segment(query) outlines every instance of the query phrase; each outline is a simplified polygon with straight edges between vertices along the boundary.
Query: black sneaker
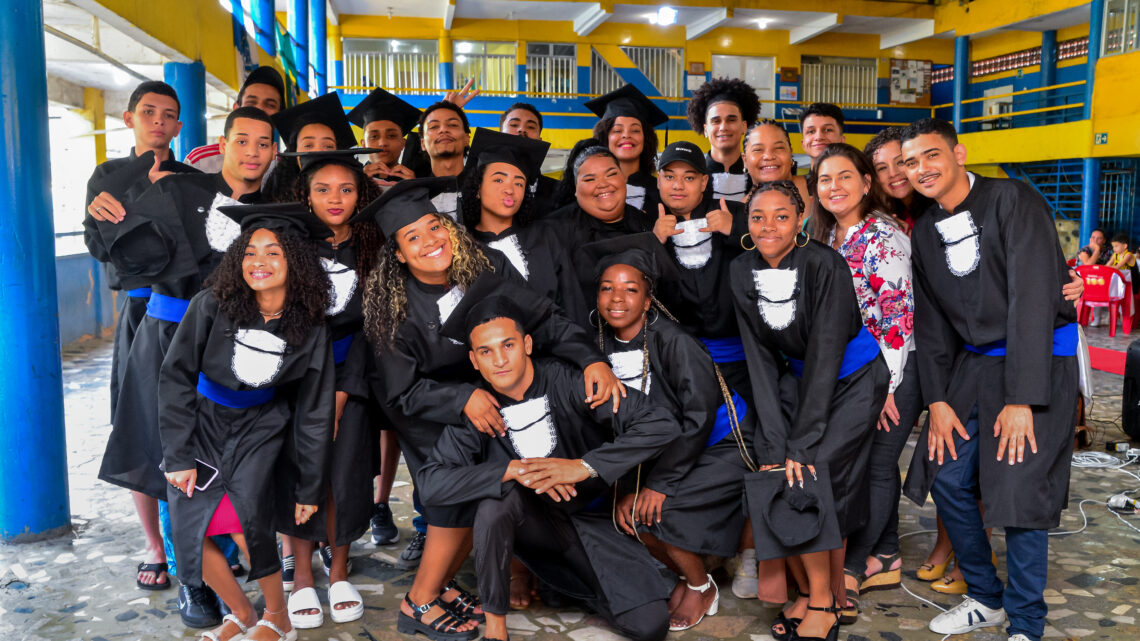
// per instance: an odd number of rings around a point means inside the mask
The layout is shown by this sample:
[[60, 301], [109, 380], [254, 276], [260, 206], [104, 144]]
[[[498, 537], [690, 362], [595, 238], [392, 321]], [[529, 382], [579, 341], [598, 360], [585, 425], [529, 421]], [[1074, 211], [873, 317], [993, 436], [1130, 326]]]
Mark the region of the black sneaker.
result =
[[[326, 545], [319, 547], [318, 551], [325, 574], [330, 575], [331, 573], [332, 557], [332, 548]], [[351, 574], [353, 565], [352, 559], [350, 556], [346, 563], [346, 574]]]
[[294, 589], [295, 566], [295, 559], [294, 555], [289, 555], [282, 558], [281, 562], [282, 566], [282, 577], [283, 587], [286, 592], [290, 592]]
[[399, 557], [396, 565], [398, 569], [409, 570], [417, 568], [422, 558], [426, 535], [417, 531]]
[[216, 595], [208, 586], [196, 587], [183, 584], [179, 586], [178, 599], [179, 612], [183, 623], [186, 627], [199, 629], [204, 628], [211, 628], [220, 625], [222, 618], [218, 608], [218, 599]]
[[396, 544], [400, 539], [399, 531], [394, 523], [392, 511], [387, 503], [377, 503], [374, 507], [374, 511], [370, 521], [371, 529], [371, 539], [373, 544], [379, 546]]

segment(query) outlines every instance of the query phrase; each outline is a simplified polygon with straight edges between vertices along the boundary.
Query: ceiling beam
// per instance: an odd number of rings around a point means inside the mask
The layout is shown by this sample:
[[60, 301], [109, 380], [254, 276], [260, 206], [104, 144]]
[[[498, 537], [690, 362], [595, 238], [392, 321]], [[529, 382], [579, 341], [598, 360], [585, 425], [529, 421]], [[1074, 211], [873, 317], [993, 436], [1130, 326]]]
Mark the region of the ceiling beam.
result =
[[444, 30], [451, 30], [456, 9], [455, 0], [444, 0], [443, 24]]
[[595, 28], [607, 20], [612, 14], [612, 4], [609, 10], [600, 3], [590, 3], [587, 8], [576, 16], [573, 21], [574, 30], [578, 36], [582, 37], [587, 35], [592, 32]]
[[836, 13], [828, 13], [805, 24], [796, 27], [790, 30], [789, 35], [789, 43], [793, 45], [802, 43], [821, 34], [836, 28], [842, 24], [842, 16]]
[[895, 29], [880, 33], [880, 49], [889, 49], [918, 40], [934, 36], [935, 22], [931, 19], [919, 19]]
[[332, 0], [326, 0], [326, 15], [328, 22], [334, 25], [339, 25], [339, 13], [337, 8]]
[[692, 40], [698, 38], [728, 22], [733, 16], [733, 9], [729, 8], [717, 8], [703, 15], [692, 22], [685, 25], [686, 31], [686, 40]]

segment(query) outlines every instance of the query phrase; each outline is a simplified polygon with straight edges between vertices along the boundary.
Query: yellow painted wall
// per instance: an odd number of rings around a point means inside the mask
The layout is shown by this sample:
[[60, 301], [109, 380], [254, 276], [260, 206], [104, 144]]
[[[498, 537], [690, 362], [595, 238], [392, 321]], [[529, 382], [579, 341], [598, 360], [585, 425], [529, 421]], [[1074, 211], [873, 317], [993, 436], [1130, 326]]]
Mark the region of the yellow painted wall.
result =
[[1091, 146], [1092, 154], [1097, 157], [1112, 156], [1140, 156], [1140, 86], [1136, 81], [1136, 72], [1140, 67], [1140, 52], [1115, 55], [1100, 58], [1097, 67], [1093, 98], [1091, 134], [1103, 132], [1108, 134], [1108, 144]]
[[977, 34], [1032, 18], [1088, 4], [1088, 0], [975, 0], [968, 3], [949, 1], [940, 3], [934, 12], [935, 26], [935, 33], [943, 33], [953, 31], [956, 36]]
[[1092, 139], [1090, 121], [1078, 121], [1053, 125], [1015, 129], [1007, 129], [961, 134], [958, 140], [967, 147], [967, 163], [972, 164], [991, 164], [1005, 162], [1027, 162], [1084, 157], [1089, 156]]

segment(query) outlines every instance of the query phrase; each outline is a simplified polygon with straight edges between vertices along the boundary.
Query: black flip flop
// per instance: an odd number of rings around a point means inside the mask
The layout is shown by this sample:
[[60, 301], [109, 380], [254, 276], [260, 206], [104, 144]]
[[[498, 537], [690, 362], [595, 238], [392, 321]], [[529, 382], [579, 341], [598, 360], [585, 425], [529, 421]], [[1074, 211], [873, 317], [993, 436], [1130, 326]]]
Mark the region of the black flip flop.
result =
[[143, 582], [136, 577], [136, 584], [138, 588], [150, 591], [158, 591], [167, 589], [171, 587], [167, 563], [139, 563], [136, 575], [143, 572], [151, 572], [155, 574], [156, 580], [161, 572], [167, 575], [165, 581], [148, 584]]

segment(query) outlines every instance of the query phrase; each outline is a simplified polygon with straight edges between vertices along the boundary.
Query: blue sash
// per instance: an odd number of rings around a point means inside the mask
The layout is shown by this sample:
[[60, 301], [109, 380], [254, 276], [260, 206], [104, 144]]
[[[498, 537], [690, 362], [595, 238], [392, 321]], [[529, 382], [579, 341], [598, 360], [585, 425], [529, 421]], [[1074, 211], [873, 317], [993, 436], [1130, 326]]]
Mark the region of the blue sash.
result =
[[[727, 404], [722, 404], [717, 410], [715, 422], [706, 443], [706, 448], [718, 443], [729, 435], [732, 431], [732, 427]], [[744, 400], [734, 391], [732, 391], [732, 402], [735, 408], [738, 421], [743, 420], [748, 408]]]
[[[1076, 323], [1071, 323], [1055, 329], [1053, 335], [1053, 355], [1065, 357], [1070, 356], [1076, 356], [1078, 345], [1078, 332]], [[963, 346], [968, 351], [987, 356], [1006, 356], [1006, 340], [1000, 340], [981, 346], [976, 346], [967, 344]]]
[[731, 337], [727, 338], [698, 338], [706, 347], [715, 363], [727, 363], [745, 361], [745, 355], [742, 341], [740, 337]]
[[[872, 361], [880, 352], [880, 348], [877, 342], [867, 329], [863, 327], [854, 338], [850, 340], [846, 348], [838, 377], [839, 381], [857, 371]], [[788, 357], [792, 372], [797, 377], [803, 376], [804, 361]]]
[[218, 383], [208, 378], [205, 374], [200, 372], [197, 387], [197, 391], [206, 398], [216, 403], [230, 408], [243, 409], [258, 406], [273, 400], [275, 388], [271, 387], [245, 391], [233, 390]]
[[165, 321], [179, 323], [185, 314], [189, 304], [188, 300], [171, 297], [156, 293], [152, 293], [147, 304], [147, 315]]
[[332, 348], [334, 360], [334, 364], [338, 365], [343, 363], [346, 359], [350, 348], [354, 341], [354, 335], [351, 334], [332, 343]]
[[141, 288], [127, 290], [126, 293], [128, 297], [137, 298], [150, 298], [152, 294], [152, 291], [150, 287], [143, 287]]

